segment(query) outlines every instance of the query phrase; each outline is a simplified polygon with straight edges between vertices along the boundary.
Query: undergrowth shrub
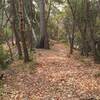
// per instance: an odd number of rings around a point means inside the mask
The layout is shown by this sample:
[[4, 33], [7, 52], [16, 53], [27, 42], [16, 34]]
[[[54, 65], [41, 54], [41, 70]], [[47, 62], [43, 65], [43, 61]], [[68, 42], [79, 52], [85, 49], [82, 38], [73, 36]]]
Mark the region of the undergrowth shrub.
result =
[[8, 55], [6, 51], [4, 49], [1, 43], [0, 46], [0, 69], [6, 69], [8, 66], [7, 59], [8, 61]]

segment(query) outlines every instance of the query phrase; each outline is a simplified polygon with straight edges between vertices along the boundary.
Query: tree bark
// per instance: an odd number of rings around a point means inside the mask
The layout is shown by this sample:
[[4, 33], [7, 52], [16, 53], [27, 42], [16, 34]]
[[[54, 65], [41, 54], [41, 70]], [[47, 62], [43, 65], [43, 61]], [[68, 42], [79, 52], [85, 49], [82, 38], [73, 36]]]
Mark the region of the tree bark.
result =
[[38, 47], [41, 48], [49, 49], [49, 40], [47, 30], [46, 24], [45, 13], [45, 0], [40, 0], [40, 27], [41, 39], [39, 44]]
[[70, 40], [70, 54], [73, 54], [74, 50], [73, 52], [74, 47], [74, 43], [75, 33], [75, 28], [76, 18], [75, 20], [76, 16], [75, 18], [76, 14], [75, 16], [76, 12], [76, 7], [75, 10], [73, 8], [71, 4], [70, 0], [67, 0], [68, 3], [71, 10], [72, 16], [73, 16], [73, 20], [72, 33]]
[[24, 56], [24, 62], [29, 62], [30, 61], [29, 58], [28, 49], [27, 48], [25, 34], [25, 29], [24, 16], [24, 5], [23, 0], [19, 0], [19, 16], [20, 20], [19, 23], [20, 25], [19, 26], [21, 35], [21, 39], [23, 48]]
[[16, 30], [16, 15], [17, 17], [16, 13], [15, 2], [15, 0], [12, 0], [12, 5], [13, 17], [13, 21], [12, 25], [13, 31], [15, 35], [15, 39], [18, 51], [19, 59], [22, 57], [22, 53], [20, 41], [19, 36]]

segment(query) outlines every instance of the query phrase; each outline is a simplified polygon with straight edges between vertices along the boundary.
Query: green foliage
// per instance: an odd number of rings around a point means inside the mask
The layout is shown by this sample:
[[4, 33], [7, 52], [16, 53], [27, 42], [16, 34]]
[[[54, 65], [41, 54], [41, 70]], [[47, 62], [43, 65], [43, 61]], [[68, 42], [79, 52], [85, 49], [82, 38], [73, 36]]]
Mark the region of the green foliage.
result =
[[4, 27], [4, 32], [5, 34], [8, 38], [12, 36], [12, 32], [10, 27], [6, 27], [5, 29]]
[[0, 44], [0, 68], [2, 69], [6, 69], [8, 65], [7, 63], [8, 55], [4, 50], [2, 44]]
[[66, 33], [65, 35], [64, 33], [59, 36], [59, 41], [61, 41], [63, 43], [67, 43], [66, 37]]

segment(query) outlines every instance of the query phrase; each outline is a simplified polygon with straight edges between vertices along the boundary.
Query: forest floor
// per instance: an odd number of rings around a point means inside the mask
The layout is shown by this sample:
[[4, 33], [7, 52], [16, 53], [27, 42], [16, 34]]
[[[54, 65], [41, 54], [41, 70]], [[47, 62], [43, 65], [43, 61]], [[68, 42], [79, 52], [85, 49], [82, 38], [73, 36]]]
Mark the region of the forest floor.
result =
[[1, 97], [0, 96], [1, 100], [100, 100], [100, 65], [94, 64], [94, 62], [89, 58], [84, 57], [80, 57], [78, 53], [75, 52], [74, 55], [70, 56], [68, 50], [65, 46], [65, 45], [61, 43], [55, 42], [51, 49], [49, 50], [40, 50], [42, 49], [36, 50], [34, 57], [35, 61], [31, 62], [27, 64], [23, 64], [23, 62], [21, 61], [15, 61], [7, 71], [7, 73], [6, 77], [4, 81], [3, 89], [3, 93]]

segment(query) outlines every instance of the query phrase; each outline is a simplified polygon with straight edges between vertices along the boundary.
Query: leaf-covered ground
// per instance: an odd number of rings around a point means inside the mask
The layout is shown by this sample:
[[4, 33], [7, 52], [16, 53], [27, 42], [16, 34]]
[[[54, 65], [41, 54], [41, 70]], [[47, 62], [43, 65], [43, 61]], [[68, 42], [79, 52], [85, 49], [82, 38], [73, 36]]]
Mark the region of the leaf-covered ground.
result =
[[36, 54], [34, 56], [36, 55], [36, 61], [30, 63], [25, 65], [25, 64], [22, 63], [22, 61], [17, 61], [12, 64], [10, 69], [6, 72], [5, 84], [4, 85], [3, 93], [1, 97], [1, 100], [100, 100], [100, 77], [95, 77], [97, 73], [100, 73], [100, 65], [97, 65], [93, 63], [94, 62], [87, 58], [78, 57], [80, 56], [76, 53], [72, 56], [70, 56], [68, 51], [63, 44], [59, 43], [55, 43], [55, 45], [49, 50], [37, 50]]

